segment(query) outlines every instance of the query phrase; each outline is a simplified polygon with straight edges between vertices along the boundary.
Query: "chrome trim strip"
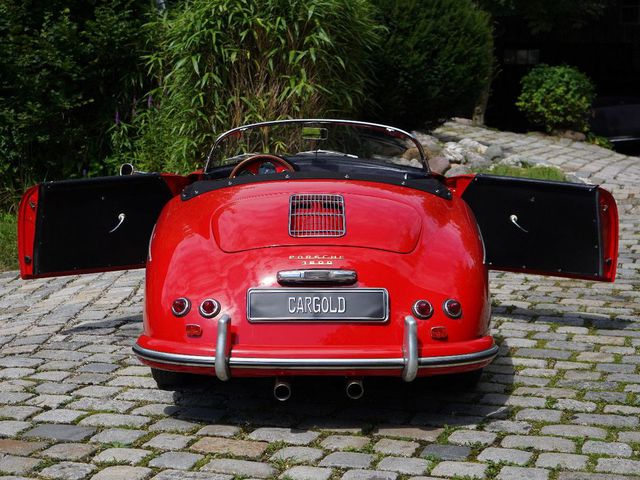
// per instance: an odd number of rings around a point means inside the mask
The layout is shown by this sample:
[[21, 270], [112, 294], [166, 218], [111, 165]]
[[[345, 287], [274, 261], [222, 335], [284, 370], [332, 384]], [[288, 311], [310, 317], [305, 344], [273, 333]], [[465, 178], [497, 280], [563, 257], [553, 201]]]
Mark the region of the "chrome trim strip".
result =
[[[281, 358], [229, 357], [228, 366], [232, 368], [297, 370], [309, 369], [330, 370], [353, 369], [359, 368], [380, 370], [395, 369], [403, 369], [405, 365], [405, 358], [370, 358], [352, 359], [303, 358], [299, 359]], [[441, 368], [468, 365], [492, 359], [498, 352], [499, 347], [495, 345], [488, 349], [473, 353], [448, 356], [430, 357], [418, 357], [418, 368]], [[187, 355], [168, 353], [147, 349], [135, 344], [132, 349], [136, 355], [147, 360], [174, 365], [204, 367], [215, 367], [215, 357]]]
[[218, 379], [222, 381], [227, 381], [230, 377], [230, 373], [226, 355], [229, 337], [229, 331], [230, 315], [225, 314], [218, 320], [215, 364], [215, 372]]
[[332, 269], [303, 269], [299, 270], [291, 270], [281, 271], [277, 273], [277, 281], [282, 285], [303, 285], [315, 283], [345, 285], [353, 285], [357, 280], [357, 274], [354, 270]]
[[405, 325], [403, 350], [404, 360], [404, 366], [402, 374], [402, 377], [405, 382], [410, 382], [415, 379], [418, 371], [418, 351], [417, 328], [417, 322], [411, 315], [406, 316], [404, 321]]
[[149, 361], [174, 365], [201, 367], [206, 367], [213, 368], [215, 365], [215, 356], [209, 356], [185, 355], [184, 354], [170, 353], [147, 349], [136, 344], [134, 344], [132, 348], [134, 353], [138, 356]]

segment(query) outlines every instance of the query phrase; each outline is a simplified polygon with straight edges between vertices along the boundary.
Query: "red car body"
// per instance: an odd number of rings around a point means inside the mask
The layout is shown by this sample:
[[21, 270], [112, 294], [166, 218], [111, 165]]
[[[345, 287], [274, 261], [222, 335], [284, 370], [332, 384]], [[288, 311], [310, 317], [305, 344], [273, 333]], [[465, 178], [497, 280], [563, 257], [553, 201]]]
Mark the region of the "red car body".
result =
[[[142, 362], [156, 370], [216, 376], [223, 381], [231, 377], [321, 375], [350, 377], [400, 376], [409, 382], [416, 377], [478, 370], [490, 363], [499, 350], [489, 332], [491, 311], [488, 270], [495, 269], [608, 281], [614, 281], [617, 256], [617, 210], [612, 196], [600, 187], [479, 175], [446, 178], [428, 172], [416, 178], [405, 176], [325, 172], [307, 174], [299, 161], [294, 172], [279, 167], [269, 175], [214, 179], [199, 171], [187, 176], [147, 174], [40, 184], [26, 192], [19, 209], [19, 250], [22, 278], [114, 270], [146, 265], [144, 329], [133, 349]], [[332, 213], [327, 197], [340, 203], [342, 235], [305, 237], [292, 234], [295, 197], [306, 199], [297, 222]], [[340, 316], [352, 303], [366, 313], [365, 318]], [[323, 121], [300, 120], [301, 125], [324, 125]]]

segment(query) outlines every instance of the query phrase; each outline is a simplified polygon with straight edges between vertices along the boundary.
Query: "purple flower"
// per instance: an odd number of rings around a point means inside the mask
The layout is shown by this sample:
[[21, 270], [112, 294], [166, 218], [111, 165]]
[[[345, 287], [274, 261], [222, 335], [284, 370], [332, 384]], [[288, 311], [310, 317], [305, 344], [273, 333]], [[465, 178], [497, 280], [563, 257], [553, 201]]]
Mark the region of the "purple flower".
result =
[[115, 115], [115, 119], [114, 120], [116, 125], [120, 125], [120, 115], [118, 110], [116, 109]]

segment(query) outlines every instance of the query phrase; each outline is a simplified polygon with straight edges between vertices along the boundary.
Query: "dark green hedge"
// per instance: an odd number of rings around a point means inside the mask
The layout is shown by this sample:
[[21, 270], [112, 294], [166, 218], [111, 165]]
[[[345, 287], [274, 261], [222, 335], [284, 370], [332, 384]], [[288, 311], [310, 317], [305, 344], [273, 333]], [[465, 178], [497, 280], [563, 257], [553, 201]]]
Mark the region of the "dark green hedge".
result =
[[380, 21], [388, 28], [388, 33], [377, 55], [376, 61], [378, 81], [370, 96], [378, 103], [378, 109], [371, 112], [379, 121], [408, 128], [417, 128], [456, 115], [471, 116], [474, 105], [490, 79], [493, 61], [493, 39], [489, 16], [471, 0], [372, 0], [379, 8]]

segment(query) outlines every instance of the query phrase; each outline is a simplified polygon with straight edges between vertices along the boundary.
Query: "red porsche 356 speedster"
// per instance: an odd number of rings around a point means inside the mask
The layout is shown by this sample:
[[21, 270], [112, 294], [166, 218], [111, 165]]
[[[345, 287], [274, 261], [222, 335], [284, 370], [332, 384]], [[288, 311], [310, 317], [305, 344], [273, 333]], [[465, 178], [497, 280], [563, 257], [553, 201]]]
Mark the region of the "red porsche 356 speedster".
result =
[[278, 399], [289, 398], [291, 376], [326, 375], [347, 377], [347, 394], [355, 398], [362, 394], [363, 376], [400, 376], [406, 381], [435, 374], [453, 374], [474, 379], [499, 351], [489, 332], [491, 306], [487, 270], [492, 269], [613, 282], [616, 272], [618, 223], [616, 204], [610, 193], [597, 186], [510, 178], [479, 174], [446, 178], [430, 172], [422, 146], [411, 134], [389, 126], [345, 120], [287, 120], [246, 125], [226, 132], [217, 139], [203, 169], [186, 176], [136, 172], [127, 164], [119, 176], [42, 183], [26, 191], [19, 210], [19, 254], [22, 279], [146, 267], [144, 330], [132, 349], [142, 362], [150, 366], [160, 388], [171, 388], [193, 374], [214, 376], [223, 381], [232, 377], [269, 376], [279, 379], [274, 390]]

